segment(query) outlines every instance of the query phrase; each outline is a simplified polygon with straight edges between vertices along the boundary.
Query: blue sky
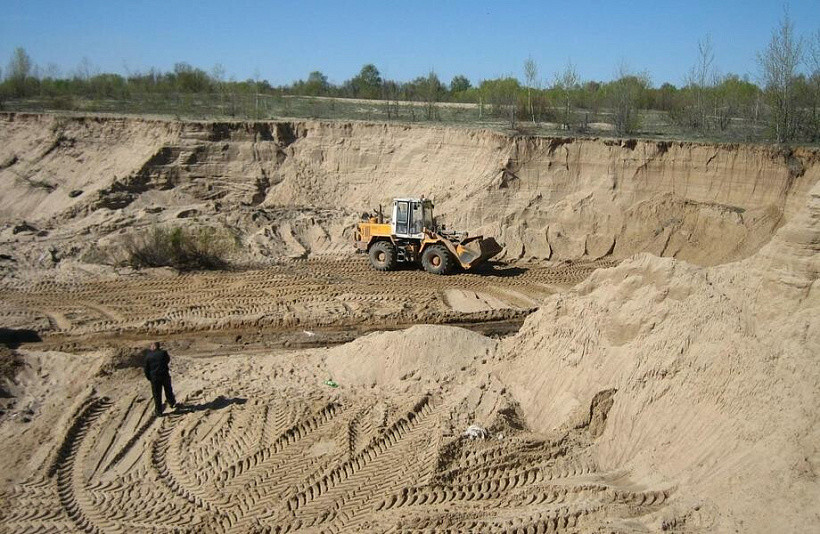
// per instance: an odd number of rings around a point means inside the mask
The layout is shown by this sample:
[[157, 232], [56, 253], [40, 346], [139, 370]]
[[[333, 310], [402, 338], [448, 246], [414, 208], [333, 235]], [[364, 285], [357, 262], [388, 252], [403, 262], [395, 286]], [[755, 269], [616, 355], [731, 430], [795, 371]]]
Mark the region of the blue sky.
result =
[[[364, 63], [373, 62], [386, 78], [408, 80], [434, 69], [445, 82], [459, 73], [473, 81], [512, 74], [523, 80], [522, 64], [531, 55], [539, 67], [539, 77], [547, 81], [571, 59], [583, 79], [610, 80], [622, 62], [634, 70], [646, 70], [656, 86], [666, 81], [679, 84], [696, 58], [697, 40], [711, 33], [718, 69], [757, 77], [756, 52], [764, 48], [783, 13], [783, 1], [690, 0], [685, 2], [645, 1], [426, 1], [348, 1], [152, 0], [126, 2], [90, 0], [0, 0], [0, 63], [4, 69], [14, 48], [22, 45], [38, 65], [57, 64], [64, 74], [73, 71], [85, 56], [101, 72], [143, 71], [152, 66], [167, 70], [180, 60], [208, 70], [220, 62], [229, 76], [245, 79], [258, 74], [276, 85], [304, 78], [313, 70], [321, 70], [336, 84], [355, 75]], [[820, 31], [820, 0], [791, 0], [787, 5], [798, 34]]]

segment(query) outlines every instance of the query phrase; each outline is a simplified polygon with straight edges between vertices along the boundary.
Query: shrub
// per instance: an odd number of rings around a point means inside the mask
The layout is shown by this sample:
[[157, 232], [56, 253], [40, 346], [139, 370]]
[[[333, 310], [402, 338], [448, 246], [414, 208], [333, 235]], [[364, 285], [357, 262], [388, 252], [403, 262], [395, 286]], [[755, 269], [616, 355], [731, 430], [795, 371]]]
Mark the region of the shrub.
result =
[[219, 231], [213, 228], [188, 229], [179, 227], [165, 228], [156, 227], [144, 233], [127, 237], [124, 243], [127, 256], [125, 261], [134, 268], [159, 267], [172, 267], [181, 271], [226, 269], [229, 265], [228, 256], [236, 246], [235, 239], [226, 231]]

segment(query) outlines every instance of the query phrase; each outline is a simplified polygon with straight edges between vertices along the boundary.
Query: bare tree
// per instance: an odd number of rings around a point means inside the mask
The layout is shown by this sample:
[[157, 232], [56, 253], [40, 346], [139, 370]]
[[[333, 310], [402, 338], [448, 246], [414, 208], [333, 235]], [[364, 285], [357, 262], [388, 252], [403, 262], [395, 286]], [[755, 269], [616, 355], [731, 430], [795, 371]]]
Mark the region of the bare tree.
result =
[[760, 66], [762, 79], [768, 102], [771, 108], [771, 122], [777, 142], [782, 143], [793, 139], [797, 129], [795, 95], [795, 80], [802, 53], [802, 40], [794, 35], [794, 28], [787, 11], [778, 27], [773, 31], [770, 41], [766, 49], [758, 54], [758, 61]]
[[537, 78], [538, 73], [538, 69], [536, 64], [530, 55], [524, 64], [524, 71], [527, 87], [527, 95], [528, 107], [533, 123], [535, 123], [535, 116], [531, 96], [531, 90]]
[[211, 77], [214, 81], [217, 88], [220, 103], [219, 106], [220, 113], [224, 113], [225, 80], [226, 71], [223, 65], [218, 63], [213, 66], [211, 73]]
[[49, 62], [45, 67], [44, 76], [49, 79], [55, 80], [61, 77], [61, 69], [57, 64], [53, 62]]
[[608, 91], [609, 107], [613, 110], [613, 120], [616, 131], [620, 134], [634, 134], [640, 128], [639, 105], [642, 94], [648, 89], [651, 84], [649, 77], [645, 72], [635, 73], [631, 71], [627, 65], [622, 63], [617, 72], [617, 79], [609, 84]]
[[820, 28], [810, 35], [807, 48], [806, 62], [811, 74], [820, 72]]
[[91, 62], [88, 57], [84, 56], [81, 60], [77, 67], [74, 75], [75, 79], [81, 80], [87, 82], [94, 76], [99, 73], [99, 69], [95, 68]]
[[805, 61], [808, 68], [809, 81], [812, 93], [811, 129], [814, 140], [820, 139], [820, 28], [810, 35], [807, 50], [806, 59]]
[[575, 66], [571, 61], [568, 61], [564, 69], [560, 74], [556, 74], [553, 86], [560, 96], [560, 103], [561, 107], [560, 120], [563, 128], [570, 130], [574, 124], [573, 94], [580, 84], [580, 79]]
[[253, 77], [254, 103], [254, 119], [259, 119], [259, 87], [261, 75], [258, 67], [254, 69]]
[[708, 129], [708, 118], [710, 106], [708, 102], [709, 96], [716, 83], [716, 75], [713, 65], [715, 59], [711, 35], [707, 34], [705, 38], [698, 41], [698, 55], [696, 63], [690, 70], [686, 80], [693, 100], [690, 106], [688, 117], [689, 126], [702, 132]]
[[[239, 114], [239, 104], [237, 101], [239, 96], [238, 91], [238, 86], [237, 81], [235, 75], [232, 74], [229, 79], [228, 82], [230, 101], [230, 116], [235, 117]], [[287, 109], [287, 105], [289, 101], [286, 98], [284, 101], [285, 109]]]
[[386, 115], [388, 120], [394, 119], [398, 119], [400, 114], [400, 87], [398, 83], [392, 80], [383, 80], [382, 89], [382, 100], [384, 100], [385, 104]]
[[30, 75], [31, 73], [33, 63], [24, 48], [18, 47], [14, 51], [10, 60], [8, 68], [8, 77], [11, 79], [17, 78], [24, 79]]
[[33, 63], [24, 48], [18, 47], [13, 51], [7, 70], [7, 76], [11, 86], [13, 95], [16, 96], [25, 96], [27, 88], [27, 84], [28, 80], [31, 76], [33, 68]]

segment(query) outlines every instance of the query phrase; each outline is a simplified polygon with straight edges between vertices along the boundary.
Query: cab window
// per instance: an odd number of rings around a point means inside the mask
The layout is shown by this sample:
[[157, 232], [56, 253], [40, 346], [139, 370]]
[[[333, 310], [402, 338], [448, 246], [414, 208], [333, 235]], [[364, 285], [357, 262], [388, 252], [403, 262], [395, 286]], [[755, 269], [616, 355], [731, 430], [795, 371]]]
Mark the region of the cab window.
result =
[[432, 216], [433, 212], [431, 203], [427, 202], [424, 206], [423, 215], [423, 226], [430, 230], [434, 230], [433, 218]]
[[396, 229], [396, 234], [408, 234], [408, 226], [409, 206], [409, 202], [405, 201], [397, 202]]
[[410, 234], [421, 234], [424, 223], [422, 217], [423, 211], [421, 202], [412, 202]]

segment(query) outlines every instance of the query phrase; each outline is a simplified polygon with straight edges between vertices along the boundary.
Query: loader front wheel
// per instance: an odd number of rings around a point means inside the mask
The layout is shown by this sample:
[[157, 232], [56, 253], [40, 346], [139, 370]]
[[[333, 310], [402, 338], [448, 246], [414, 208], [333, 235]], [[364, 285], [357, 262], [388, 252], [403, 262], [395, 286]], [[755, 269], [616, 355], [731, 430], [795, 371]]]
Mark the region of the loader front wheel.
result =
[[395, 269], [397, 265], [397, 257], [395, 247], [388, 241], [379, 241], [371, 246], [369, 250], [369, 256], [370, 262], [374, 269], [381, 271], [390, 271]]
[[447, 248], [442, 245], [432, 245], [423, 252], [421, 260], [424, 270], [433, 274], [445, 275], [453, 272], [455, 267], [454, 260]]

